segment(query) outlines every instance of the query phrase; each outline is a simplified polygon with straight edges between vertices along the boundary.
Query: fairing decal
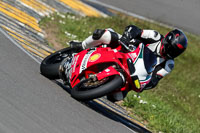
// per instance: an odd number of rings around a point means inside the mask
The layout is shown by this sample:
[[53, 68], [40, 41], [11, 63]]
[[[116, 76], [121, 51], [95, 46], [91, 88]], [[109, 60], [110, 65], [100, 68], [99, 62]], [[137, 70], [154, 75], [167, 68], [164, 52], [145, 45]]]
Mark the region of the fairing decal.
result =
[[83, 73], [81, 72], [87, 68], [87, 64], [90, 56], [91, 56], [94, 51], [95, 50], [92, 50], [88, 52], [84, 57], [81, 63], [80, 69], [79, 73]]
[[138, 59], [143, 57], [143, 51], [144, 45], [142, 44], [140, 44], [140, 48], [139, 46], [134, 52], [130, 53], [127, 54], [131, 57], [131, 60], [132, 58], [134, 65], [136, 63]]
[[101, 54], [99, 53], [92, 55], [89, 60], [89, 62], [94, 62], [98, 60], [101, 56]]

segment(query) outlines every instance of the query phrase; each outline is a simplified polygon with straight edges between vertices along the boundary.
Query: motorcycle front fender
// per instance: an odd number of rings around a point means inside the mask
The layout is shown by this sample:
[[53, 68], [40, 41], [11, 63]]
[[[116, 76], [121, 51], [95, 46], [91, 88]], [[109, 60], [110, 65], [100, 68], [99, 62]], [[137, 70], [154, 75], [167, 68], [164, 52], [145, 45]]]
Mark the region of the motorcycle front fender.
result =
[[116, 75], [120, 75], [121, 77], [121, 75], [116, 69], [111, 66], [109, 67], [97, 74], [96, 75], [97, 79], [100, 80], [110, 76]]

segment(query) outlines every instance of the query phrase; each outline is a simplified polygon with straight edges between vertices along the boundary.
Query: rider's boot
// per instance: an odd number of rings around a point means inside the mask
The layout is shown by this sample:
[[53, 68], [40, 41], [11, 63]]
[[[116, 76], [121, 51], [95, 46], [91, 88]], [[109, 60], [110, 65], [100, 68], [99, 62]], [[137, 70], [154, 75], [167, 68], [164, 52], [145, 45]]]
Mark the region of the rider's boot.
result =
[[123, 91], [121, 92], [117, 92], [107, 95], [107, 99], [112, 102], [114, 103], [115, 102], [123, 100], [126, 96], [128, 92], [127, 91]]
[[78, 52], [82, 51], [83, 49], [82, 42], [77, 42], [71, 41], [69, 44], [71, 48]]

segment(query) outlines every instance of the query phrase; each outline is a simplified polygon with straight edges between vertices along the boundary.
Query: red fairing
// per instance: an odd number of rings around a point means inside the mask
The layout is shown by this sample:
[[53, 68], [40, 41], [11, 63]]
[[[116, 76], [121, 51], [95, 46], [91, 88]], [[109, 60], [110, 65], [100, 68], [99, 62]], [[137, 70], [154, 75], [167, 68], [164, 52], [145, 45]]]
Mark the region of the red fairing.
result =
[[[91, 51], [85, 50], [77, 54], [74, 58], [72, 62], [71, 72], [72, 72], [71, 78], [70, 82], [71, 80], [72, 87], [76, 85], [76, 84], [80, 82], [81, 81], [77, 78], [80, 76], [84, 73], [84, 74], [89, 72], [89, 70], [91, 74], [92, 73], [98, 72], [97, 67], [99, 64], [106, 63], [104, 64], [112, 62], [116, 63], [120, 63], [118, 59], [114, 57], [116, 57], [116, 53], [110, 48], [98, 48], [95, 50], [89, 50]], [[107, 76], [110, 75], [110, 76], [114, 74], [108, 74], [107, 72]], [[114, 72], [115, 74], [119, 74], [120, 73]], [[103, 78], [103, 75], [99, 77], [102, 78]]]
[[138, 47], [135, 51], [127, 53], [120, 52], [121, 50], [121, 46], [120, 46], [116, 49], [112, 49], [109, 47], [104, 48], [100, 47], [93, 49], [88, 49], [84, 50], [77, 54], [73, 57], [70, 72], [70, 77], [69, 75], [71, 87], [72, 86], [73, 87], [79, 83], [82, 77], [85, 77], [85, 79], [89, 78], [89, 75], [95, 75], [97, 79], [99, 81], [107, 77], [115, 75], [120, 75], [122, 78], [124, 82], [124, 86], [120, 89], [121, 91], [128, 90], [126, 91], [133, 90], [137, 92], [141, 92], [143, 88], [136, 88], [136, 87], [133, 80], [130, 75], [129, 67], [127, 61], [127, 59], [131, 59], [134, 64], [139, 60], [139, 55], [142, 56], [142, 52], [143, 44], [139, 44], [142, 45]]
[[114, 75], [120, 75], [120, 74], [116, 69], [111, 66], [109, 67], [96, 75], [98, 80], [100, 80], [107, 77]]
[[112, 49], [108, 48], [100, 48], [93, 52], [89, 58], [87, 65], [87, 67], [92, 67], [90, 66], [101, 64], [103, 63], [114, 62], [118, 63], [119, 60], [117, 59], [115, 53]]

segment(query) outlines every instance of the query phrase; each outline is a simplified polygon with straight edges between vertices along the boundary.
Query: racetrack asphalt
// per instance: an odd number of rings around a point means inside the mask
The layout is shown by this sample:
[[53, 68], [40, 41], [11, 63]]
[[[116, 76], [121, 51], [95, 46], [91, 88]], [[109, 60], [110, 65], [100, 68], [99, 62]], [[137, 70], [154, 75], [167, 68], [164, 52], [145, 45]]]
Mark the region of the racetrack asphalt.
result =
[[98, 1], [107, 4], [105, 5], [110, 5], [138, 15], [160, 22], [171, 26], [179, 28], [185, 31], [186, 31], [200, 35], [200, 1], [198, 0], [96, 0]]
[[127, 128], [117, 121], [109, 118], [93, 110], [81, 103], [72, 98], [69, 93], [59, 86], [53, 82], [46, 78], [41, 75], [39, 69], [39, 63], [34, 60], [20, 49], [11, 41], [6, 37], [4, 32], [0, 32], [0, 100], [0, 133], [103, 133], [129, 133], [134, 132]]

